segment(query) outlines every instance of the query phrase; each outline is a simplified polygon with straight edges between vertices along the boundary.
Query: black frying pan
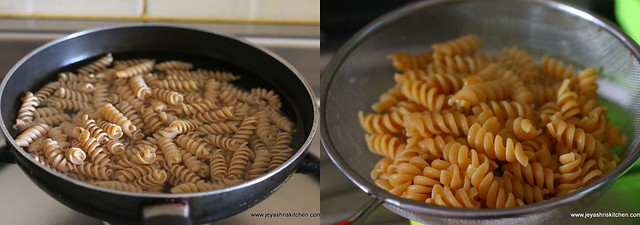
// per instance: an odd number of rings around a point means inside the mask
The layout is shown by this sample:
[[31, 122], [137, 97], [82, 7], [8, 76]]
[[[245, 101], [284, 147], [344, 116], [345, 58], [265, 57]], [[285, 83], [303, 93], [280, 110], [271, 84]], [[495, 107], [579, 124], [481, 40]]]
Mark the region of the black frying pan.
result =
[[[28, 54], [10, 70], [0, 86], [0, 126], [7, 140], [8, 150], [15, 161], [31, 179], [35, 183], [48, 194], [69, 207], [83, 213], [112, 223], [123, 224], [145, 223], [150, 224], [187, 224], [191, 223], [200, 224], [222, 219], [243, 211], [259, 203], [275, 191], [296, 171], [312, 172], [319, 177], [317, 160], [305, 158], [308, 147], [316, 131], [318, 122], [317, 109], [311, 88], [297, 71], [273, 54], [237, 39], [198, 30], [164, 26], [125, 26], [98, 29], [77, 33], [47, 44]], [[297, 150], [291, 159], [275, 170], [263, 176], [234, 187], [208, 192], [185, 194], [155, 194], [122, 192], [98, 187], [67, 177], [37, 163], [16, 144], [14, 138], [20, 133], [12, 128], [25, 90], [37, 90], [47, 83], [55, 80], [57, 72], [75, 69], [79, 62], [99, 57], [110, 51], [116, 59], [135, 58], [177, 59], [193, 62], [195, 66], [201, 68], [227, 70], [243, 76], [241, 80], [233, 83], [246, 88], [263, 87], [275, 90], [283, 99], [283, 112], [297, 125], [291, 146]]]

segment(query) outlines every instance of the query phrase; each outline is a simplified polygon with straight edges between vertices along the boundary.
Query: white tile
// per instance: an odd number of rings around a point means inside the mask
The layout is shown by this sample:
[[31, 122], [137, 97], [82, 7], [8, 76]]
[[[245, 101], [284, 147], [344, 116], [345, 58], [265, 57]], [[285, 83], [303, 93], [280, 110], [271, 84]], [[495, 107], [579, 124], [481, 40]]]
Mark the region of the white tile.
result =
[[255, 18], [265, 20], [272, 20], [295, 21], [316, 22], [320, 22], [320, 0], [259, 0], [255, 2], [258, 4]]
[[33, 14], [37, 16], [67, 16], [90, 17], [140, 17], [143, 12], [144, 0], [33, 0]]
[[31, 13], [31, 0], [0, 0], [0, 14], [21, 15], [27, 15]]
[[152, 18], [175, 18], [198, 19], [247, 19], [250, 15], [250, 0], [185, 0], [181, 1], [167, 0], [147, 0], [147, 15]]
[[150, 18], [197, 19], [254, 21], [283, 21], [320, 22], [320, 0], [186, 0], [182, 1], [164, 0], [148, 0], [147, 12]]

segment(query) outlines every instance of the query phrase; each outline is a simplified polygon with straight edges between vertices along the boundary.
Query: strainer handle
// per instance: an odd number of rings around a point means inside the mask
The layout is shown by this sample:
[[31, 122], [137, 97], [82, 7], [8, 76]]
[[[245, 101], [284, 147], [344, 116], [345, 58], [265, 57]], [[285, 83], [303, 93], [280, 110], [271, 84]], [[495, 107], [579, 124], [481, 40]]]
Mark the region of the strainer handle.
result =
[[335, 225], [364, 225], [371, 214], [373, 212], [383, 203], [383, 200], [374, 197], [372, 200], [364, 205], [355, 213], [346, 220], [338, 223]]

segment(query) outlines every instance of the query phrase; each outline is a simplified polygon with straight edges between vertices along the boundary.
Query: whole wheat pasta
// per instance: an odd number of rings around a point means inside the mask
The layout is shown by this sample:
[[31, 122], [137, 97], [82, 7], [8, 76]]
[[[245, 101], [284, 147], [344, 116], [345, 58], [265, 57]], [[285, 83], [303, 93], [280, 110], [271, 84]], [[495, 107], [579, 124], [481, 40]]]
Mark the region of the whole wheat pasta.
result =
[[[285, 163], [294, 153], [290, 143], [296, 125], [280, 112], [283, 102], [275, 91], [264, 88], [243, 89], [232, 83], [241, 77], [228, 72], [196, 68], [188, 61], [172, 60], [156, 63], [155, 59], [139, 59], [115, 60], [114, 55], [108, 54], [78, 68], [77, 73], [63, 72], [58, 74], [58, 81], [46, 84], [43, 88], [35, 92], [26, 92], [16, 118], [15, 128], [22, 132], [15, 139], [16, 143], [31, 155], [36, 162], [73, 178], [99, 186], [120, 191], [160, 193], [186, 193], [217, 190], [232, 186], [261, 176]], [[607, 162], [598, 162], [589, 168], [609, 168]], [[260, 129], [255, 129], [260, 119]]]

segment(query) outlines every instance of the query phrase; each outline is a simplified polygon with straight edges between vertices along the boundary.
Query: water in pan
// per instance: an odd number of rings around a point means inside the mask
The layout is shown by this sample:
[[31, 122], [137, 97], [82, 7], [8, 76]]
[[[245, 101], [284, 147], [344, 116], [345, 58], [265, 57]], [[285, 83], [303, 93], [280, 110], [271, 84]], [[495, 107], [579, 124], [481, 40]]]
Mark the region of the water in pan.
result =
[[[293, 132], [292, 148], [299, 149], [307, 138], [304, 131], [309, 125], [301, 122], [302, 116], [292, 103], [291, 98], [291, 93], [278, 89], [276, 85], [270, 80], [269, 76], [277, 76], [272, 74], [258, 74], [250, 72], [247, 68], [242, 68], [242, 62], [235, 63], [227, 62], [223, 60], [206, 57], [198, 55], [172, 52], [119, 52], [117, 53], [112, 53], [114, 60], [143, 59], [155, 59], [157, 63], [172, 60], [178, 60], [192, 63], [195, 69], [203, 69], [217, 71], [226, 71], [234, 74], [240, 76], [240, 80], [232, 81], [231, 83], [245, 90], [250, 90], [251, 88], [260, 87], [270, 90], [274, 90], [281, 98], [282, 102], [282, 113], [295, 123], [297, 132]], [[69, 65], [52, 72], [43, 79], [35, 81], [29, 90], [37, 90], [46, 84], [57, 80], [57, 75], [62, 72], [70, 71], [75, 72], [77, 68], [88, 64], [104, 55], [99, 55]], [[19, 98], [15, 103], [16, 110], [20, 106], [21, 102]], [[15, 119], [15, 110], [10, 117]], [[17, 132], [11, 136], [17, 136]], [[16, 131], [11, 128], [10, 131]]]

